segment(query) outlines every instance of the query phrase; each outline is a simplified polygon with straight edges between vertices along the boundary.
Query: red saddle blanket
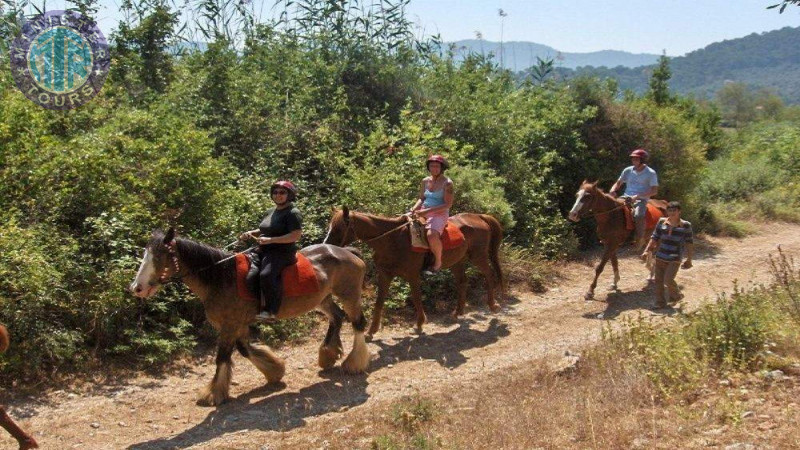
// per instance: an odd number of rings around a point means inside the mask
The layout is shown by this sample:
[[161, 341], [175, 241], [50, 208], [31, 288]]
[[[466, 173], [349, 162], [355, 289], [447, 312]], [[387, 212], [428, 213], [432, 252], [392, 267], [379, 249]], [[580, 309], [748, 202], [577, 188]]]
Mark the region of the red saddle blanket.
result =
[[[449, 220], [448, 220], [441, 237], [443, 250], [447, 250], [455, 248], [464, 243], [465, 238], [458, 225]], [[412, 246], [412, 252], [425, 253], [431, 250], [427, 248], [417, 247]]]
[[[658, 221], [663, 215], [662, 211], [652, 204], [647, 203], [647, 211], [645, 221], [645, 230], [654, 229]], [[635, 230], [635, 225], [631, 208], [623, 208], [625, 214], [626, 230]]]
[[[298, 252], [296, 255], [297, 263], [283, 269], [281, 277], [283, 285], [283, 297], [292, 297], [310, 294], [320, 291], [319, 281], [310, 260], [302, 254]], [[244, 254], [238, 254], [235, 259], [236, 263], [236, 274], [237, 292], [240, 298], [251, 300], [256, 300], [256, 295], [248, 288], [246, 280], [251, 264], [250, 258]]]

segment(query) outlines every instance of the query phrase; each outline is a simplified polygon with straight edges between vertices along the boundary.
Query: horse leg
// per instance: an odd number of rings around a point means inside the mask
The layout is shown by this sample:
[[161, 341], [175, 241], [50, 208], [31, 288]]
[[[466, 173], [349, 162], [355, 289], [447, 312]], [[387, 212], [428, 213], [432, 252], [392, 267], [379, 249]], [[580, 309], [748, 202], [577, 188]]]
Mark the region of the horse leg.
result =
[[382, 313], [383, 311], [385, 301], [388, 296], [390, 284], [393, 277], [380, 269], [378, 272], [378, 290], [377, 297], [373, 312], [371, 325], [366, 335], [367, 340], [371, 340], [374, 334], [378, 332], [381, 326]]
[[415, 274], [412, 278], [408, 280], [411, 293], [411, 298], [416, 314], [416, 324], [414, 330], [415, 333], [419, 334], [423, 334], [423, 325], [427, 320], [425, 312], [422, 303], [422, 298], [421, 281], [418, 274]]
[[331, 368], [342, 355], [343, 351], [340, 334], [341, 326], [346, 313], [333, 301], [330, 295], [321, 303], [319, 308], [326, 316], [329, 321], [329, 326], [324, 340], [319, 349], [318, 364], [323, 370]]
[[614, 280], [610, 288], [615, 291], [618, 290], [618, 283], [620, 279], [617, 254], [615, 251], [611, 256], [610, 260], [611, 262], [614, 274]]
[[594, 298], [594, 291], [597, 285], [598, 279], [611, 255], [616, 249], [616, 246], [607, 246], [605, 250], [601, 260], [595, 270], [595, 276], [590, 286], [589, 291], [585, 295], [585, 300], [590, 300]]
[[20, 428], [6, 412], [4, 408], [0, 407], [0, 425], [14, 437], [18, 442], [20, 450], [24, 450], [36, 448], [40, 448], [32, 436], [28, 435], [25, 431]]
[[341, 301], [348, 318], [353, 327], [354, 334], [354, 338], [352, 350], [342, 364], [342, 368], [348, 373], [353, 374], [361, 373], [365, 371], [369, 365], [370, 357], [369, 351], [366, 344], [365, 333], [367, 321], [363, 313], [361, 302], [361, 284], [349, 287], [343, 292], [337, 292], [337, 296]]
[[232, 374], [232, 362], [231, 357], [233, 350], [235, 341], [222, 335], [220, 338], [216, 360], [216, 371], [212, 380], [206, 387], [202, 389], [197, 401], [198, 405], [205, 406], [212, 406], [219, 405], [229, 398], [229, 391]]
[[466, 276], [466, 261], [463, 260], [450, 267], [452, 275], [453, 274], [455, 283], [457, 288], [457, 294], [458, 296], [456, 309], [452, 313], [453, 317], [456, 318], [464, 313], [466, 298], [467, 283]]
[[501, 308], [496, 302], [494, 298], [495, 276], [490, 265], [487, 253], [475, 253], [469, 255], [471, 261], [480, 271], [485, 277], [487, 288], [487, 304], [492, 312], [498, 312]]
[[259, 345], [252, 344], [245, 338], [241, 338], [236, 341], [236, 347], [240, 354], [251, 362], [266, 378], [269, 383], [275, 383], [280, 382], [285, 373], [285, 365], [284, 361], [272, 352], [268, 347]]

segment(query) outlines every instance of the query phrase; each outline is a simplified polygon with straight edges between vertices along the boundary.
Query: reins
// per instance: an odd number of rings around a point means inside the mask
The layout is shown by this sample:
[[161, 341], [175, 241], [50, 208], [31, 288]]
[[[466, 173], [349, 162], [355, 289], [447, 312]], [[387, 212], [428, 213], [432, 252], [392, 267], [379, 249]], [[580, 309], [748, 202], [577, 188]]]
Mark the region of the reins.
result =
[[[375, 241], [388, 235], [395, 231], [407, 226], [411, 223], [411, 218], [404, 214], [407, 219], [404, 223], [385, 232], [375, 237], [367, 239], [363, 239], [363, 243], [369, 243]], [[346, 221], [346, 228], [339, 246], [344, 246], [348, 236], [348, 233], [351, 232], [355, 235], [355, 231], [352, 226], [352, 223], [349, 218]], [[351, 212], [352, 215], [356, 214], [355, 212]]]
[[610, 213], [617, 210], [621, 209], [628, 206], [624, 203], [612, 209], [611, 210], [599, 212], [591, 215], [583, 215], [579, 216], [579, 219], [591, 218]]
[[180, 281], [185, 277], [192, 274], [196, 274], [211, 268], [224, 262], [236, 257], [240, 254], [246, 254], [256, 249], [256, 246], [251, 247], [241, 252], [238, 252], [231, 255], [200, 269], [183, 274], [179, 274], [180, 270], [180, 264], [175, 249], [176, 244], [177, 246], [177, 242], [174, 238], [170, 243], [165, 244], [168, 250], [174, 266], [175, 267], [175, 271], [173, 275], [169, 277], [166, 276], [167, 268], [169, 266], [165, 266], [159, 279], [159, 284], [165, 284], [171, 281]]

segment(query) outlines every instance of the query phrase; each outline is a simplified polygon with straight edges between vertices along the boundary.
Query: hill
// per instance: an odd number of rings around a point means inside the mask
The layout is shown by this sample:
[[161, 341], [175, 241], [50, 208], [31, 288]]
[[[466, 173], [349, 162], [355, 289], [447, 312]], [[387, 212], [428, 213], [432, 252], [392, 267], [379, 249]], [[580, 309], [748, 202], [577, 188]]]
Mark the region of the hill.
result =
[[[530, 42], [511, 41], [503, 43], [503, 66], [508, 69], [518, 71], [536, 64], [536, 57], [557, 59], [561, 67], [573, 69], [583, 66], [610, 67], [622, 66], [632, 68], [656, 63], [660, 55], [650, 54], [637, 54], [621, 51], [611, 50], [583, 53], [562, 52], [546, 45]], [[496, 42], [472, 39], [453, 42], [456, 48], [457, 58], [462, 58], [470, 53], [483, 54], [493, 53], [498, 62], [500, 61], [501, 49], [500, 43]]]
[[[795, 45], [800, 39], [800, 28], [785, 27], [785, 28], [760, 34], [754, 33], [744, 37], [715, 43], [681, 57], [671, 58], [671, 65], [673, 76], [669, 86], [676, 92], [683, 94], [694, 94], [700, 97], [710, 97], [728, 81], [742, 82], [752, 87], [773, 89], [788, 103], [800, 103], [800, 46]], [[617, 78], [621, 89], [630, 89], [639, 93], [644, 92], [647, 88], [648, 78], [654, 65], [647, 65], [635, 68], [623, 67], [580, 67], [574, 70], [563, 65], [558, 71], [560, 75], [567, 78], [579, 75], [593, 75], [605, 78]]]

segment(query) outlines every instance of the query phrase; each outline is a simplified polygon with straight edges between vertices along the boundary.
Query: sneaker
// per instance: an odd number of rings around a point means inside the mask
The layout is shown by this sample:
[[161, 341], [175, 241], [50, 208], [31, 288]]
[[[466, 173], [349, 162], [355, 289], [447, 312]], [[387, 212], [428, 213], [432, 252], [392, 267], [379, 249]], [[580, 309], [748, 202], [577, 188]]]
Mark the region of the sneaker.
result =
[[427, 276], [431, 276], [440, 271], [442, 269], [433, 269], [431, 266], [423, 271], [423, 274]]
[[268, 311], [263, 311], [256, 315], [256, 320], [260, 322], [273, 322], [277, 320], [277, 316], [274, 314]]

